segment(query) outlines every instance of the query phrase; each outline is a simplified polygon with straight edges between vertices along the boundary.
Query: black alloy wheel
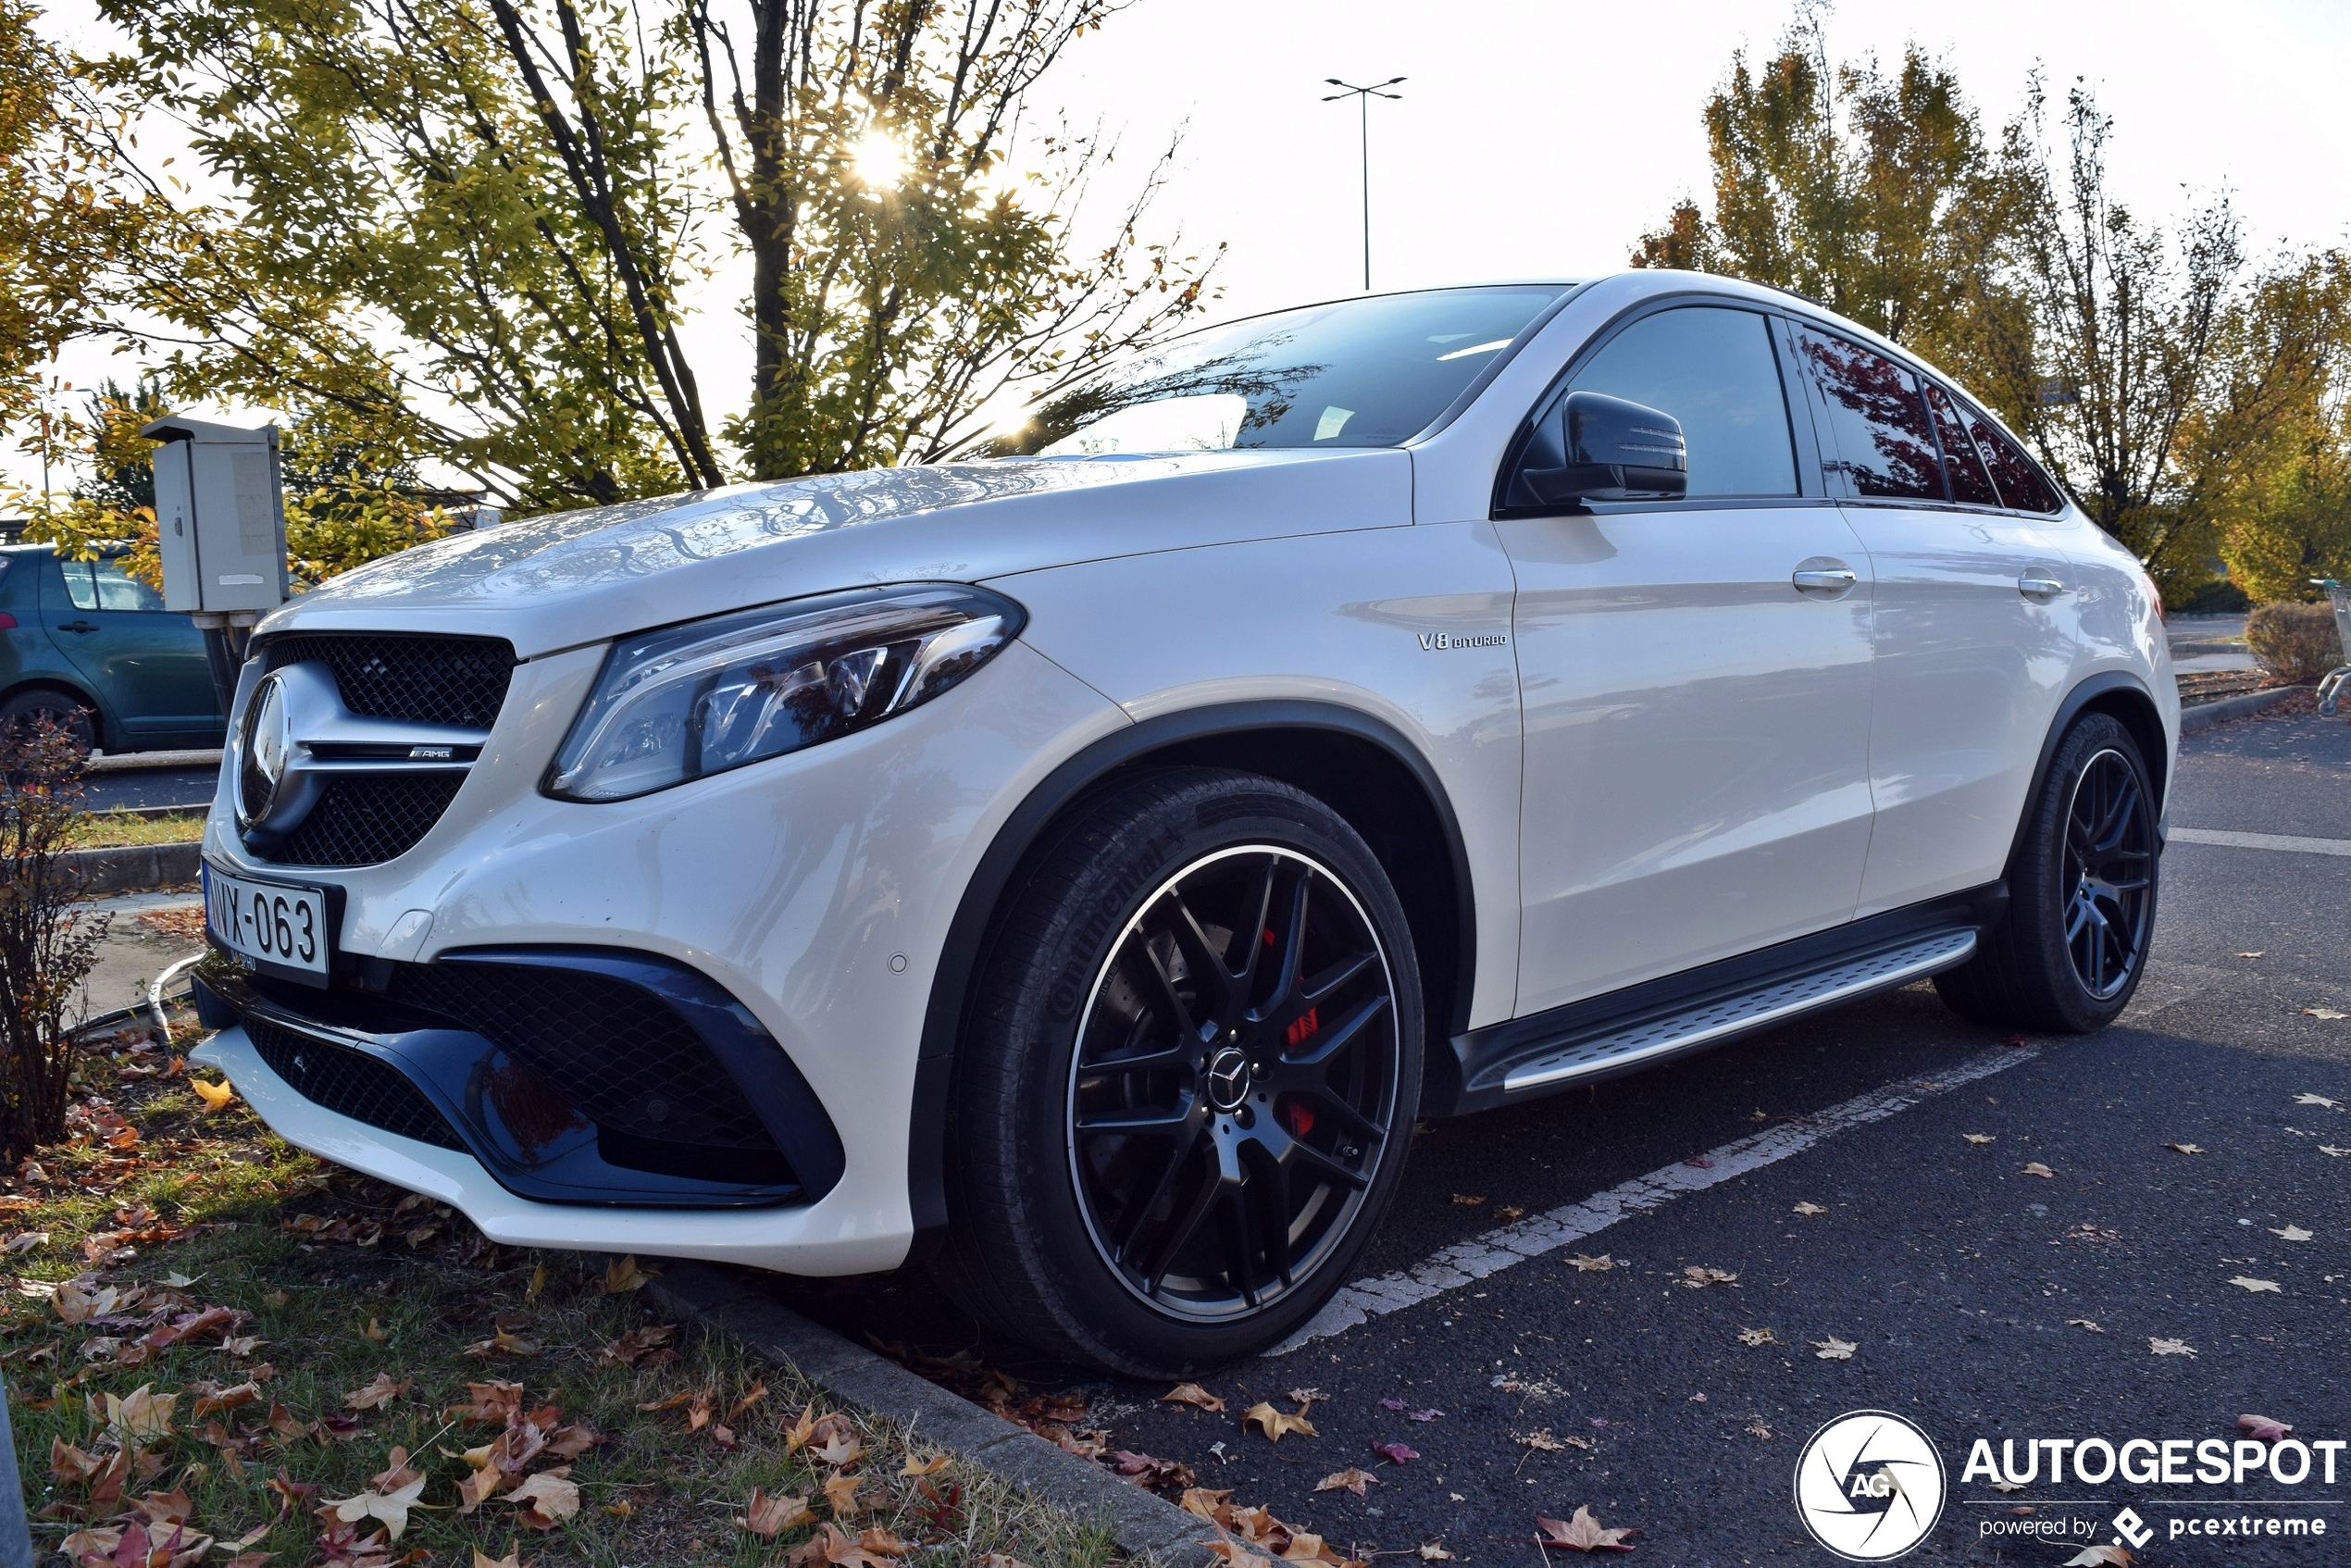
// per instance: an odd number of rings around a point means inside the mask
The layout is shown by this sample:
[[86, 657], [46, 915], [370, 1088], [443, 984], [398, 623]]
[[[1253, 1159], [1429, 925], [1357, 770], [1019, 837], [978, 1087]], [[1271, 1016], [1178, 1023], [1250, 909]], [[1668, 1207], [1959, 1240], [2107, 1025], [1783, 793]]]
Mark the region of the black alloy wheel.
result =
[[1385, 1152], [1399, 1075], [1394, 987], [1377, 935], [1346, 887], [1310, 857], [1275, 845], [1225, 848], [1186, 867], [1151, 896], [1128, 924], [1097, 976], [1071, 1063], [1068, 1151], [1083, 1218], [1099, 1255], [1135, 1295], [1168, 1314], [1213, 1322], [1266, 1308], [1314, 1273], [1361, 1207]]
[[1936, 989], [1956, 1011], [1978, 1022], [2009, 1028], [2086, 1034], [2103, 1027], [2122, 1013], [2144, 972], [2154, 928], [2159, 887], [2158, 797], [2133, 735], [2113, 715], [2095, 712], [2079, 718], [2061, 737], [2026, 812], [2008, 869], [2007, 908], [1966, 963], [1935, 977]]
[[947, 1291], [993, 1331], [1055, 1355], [1130, 1375], [1181, 1375], [1263, 1352], [1301, 1327], [1348, 1279], [1401, 1178], [1419, 1102], [1424, 1011], [1410, 922], [1380, 860], [1344, 817], [1291, 785], [1228, 768], [1161, 769], [1110, 787], [1055, 824], [1016, 877], [982, 952], [950, 1085], [943, 1248], [930, 1268]]
[[2103, 1002], [2120, 993], [2135, 977], [2151, 923], [2154, 884], [2154, 825], [2138, 769], [2118, 751], [2105, 750], [2093, 756], [2076, 778], [2066, 819], [2065, 874], [2071, 890], [2067, 904], [2065, 936], [2076, 976], [2091, 998]]

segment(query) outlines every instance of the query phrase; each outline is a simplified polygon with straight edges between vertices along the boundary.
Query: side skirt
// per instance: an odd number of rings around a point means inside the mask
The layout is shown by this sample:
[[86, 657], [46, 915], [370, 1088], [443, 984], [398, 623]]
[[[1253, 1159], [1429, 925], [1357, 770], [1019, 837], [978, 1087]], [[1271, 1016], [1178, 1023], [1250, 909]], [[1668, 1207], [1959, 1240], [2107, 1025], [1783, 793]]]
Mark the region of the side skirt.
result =
[[1963, 963], [2007, 907], [2006, 885], [1994, 885], [1869, 918], [1669, 977], [1453, 1037], [1462, 1090], [1453, 1104], [1424, 1106], [1424, 1114], [1458, 1114], [1488, 1109], [1655, 1064], [1800, 1015], [1915, 981]]

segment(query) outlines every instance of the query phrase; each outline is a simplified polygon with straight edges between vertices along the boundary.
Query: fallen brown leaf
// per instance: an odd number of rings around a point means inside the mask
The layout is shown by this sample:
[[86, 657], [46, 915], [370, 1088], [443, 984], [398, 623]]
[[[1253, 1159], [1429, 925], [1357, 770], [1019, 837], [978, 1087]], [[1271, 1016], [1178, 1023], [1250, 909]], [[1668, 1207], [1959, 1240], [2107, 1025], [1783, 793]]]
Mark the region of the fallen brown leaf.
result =
[[1347, 1490], [1360, 1497], [1365, 1496], [1368, 1485], [1378, 1484], [1378, 1478], [1371, 1473], [1357, 1467], [1351, 1466], [1325, 1476], [1314, 1487], [1315, 1492]]
[[2274, 1445], [2284, 1440], [2294, 1429], [2293, 1425], [2282, 1423], [2263, 1415], [2248, 1413], [2240, 1415], [2236, 1424], [2251, 1439], [2266, 1444]]
[[1571, 1520], [1564, 1523], [1549, 1517], [1536, 1516], [1538, 1528], [1537, 1544], [1546, 1547], [1559, 1546], [1586, 1553], [1599, 1549], [1632, 1550], [1624, 1538], [1636, 1532], [1636, 1527], [1603, 1528], [1586, 1506], [1579, 1505]]
[[1212, 1413], [1224, 1412], [1227, 1407], [1224, 1399], [1210, 1394], [1198, 1383], [1181, 1383], [1160, 1398], [1160, 1402], [1175, 1402], [1186, 1404]]
[[805, 1497], [770, 1496], [754, 1487], [746, 1514], [737, 1522], [742, 1528], [764, 1538], [772, 1538], [782, 1531], [815, 1523], [815, 1518]]
[[[378, 1409], [405, 1395], [413, 1386], [412, 1379], [394, 1379], [389, 1373], [379, 1373], [367, 1386], [346, 1393], [345, 1407], [355, 1410]], [[198, 1414], [205, 1412], [199, 1408]]]
[[1244, 1413], [1242, 1426], [1244, 1432], [1253, 1427], [1261, 1431], [1269, 1440], [1277, 1441], [1287, 1433], [1297, 1432], [1310, 1437], [1318, 1436], [1315, 1428], [1303, 1413], [1293, 1414], [1279, 1411], [1269, 1401], [1259, 1401]]

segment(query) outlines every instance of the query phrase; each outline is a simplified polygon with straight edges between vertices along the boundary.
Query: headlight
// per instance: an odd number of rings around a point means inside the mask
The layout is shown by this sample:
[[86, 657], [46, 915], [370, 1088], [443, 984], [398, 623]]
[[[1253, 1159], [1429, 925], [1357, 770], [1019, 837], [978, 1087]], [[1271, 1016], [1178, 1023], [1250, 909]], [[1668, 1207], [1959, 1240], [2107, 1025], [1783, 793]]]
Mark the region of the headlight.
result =
[[546, 790], [560, 798], [595, 803], [630, 798], [835, 739], [903, 712], [953, 687], [1019, 633], [1026, 613], [1010, 599], [975, 587], [917, 585], [835, 593], [651, 632], [616, 642], [551, 770]]

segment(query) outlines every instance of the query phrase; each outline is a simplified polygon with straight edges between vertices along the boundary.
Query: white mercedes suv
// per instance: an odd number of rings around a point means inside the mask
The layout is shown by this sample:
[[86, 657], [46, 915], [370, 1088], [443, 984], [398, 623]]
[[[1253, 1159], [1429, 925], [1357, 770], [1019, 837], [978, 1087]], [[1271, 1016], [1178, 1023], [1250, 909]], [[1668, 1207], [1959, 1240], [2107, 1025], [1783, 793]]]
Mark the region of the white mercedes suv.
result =
[[1202, 330], [1026, 416], [984, 460], [757, 484], [517, 522], [381, 560], [288, 604], [256, 628], [206, 840], [208, 1060], [292, 1142], [458, 1207], [498, 1241], [730, 1261], [807, 1276], [924, 1264], [1002, 1332], [1107, 1368], [1165, 1374], [1254, 1352], [1297, 1329], [1345, 1277], [1399, 1182], [1413, 1122], [1538, 1097], [1928, 975], [1962, 1014], [2007, 1028], [2089, 1031], [2124, 1007], [2147, 953], [2178, 711], [2153, 585], [1976, 404], [1894, 345], [1797, 297], [1699, 275], [1658, 272], [1357, 297]]

